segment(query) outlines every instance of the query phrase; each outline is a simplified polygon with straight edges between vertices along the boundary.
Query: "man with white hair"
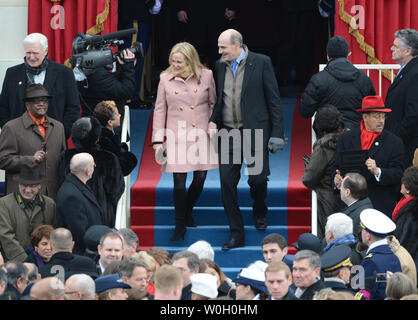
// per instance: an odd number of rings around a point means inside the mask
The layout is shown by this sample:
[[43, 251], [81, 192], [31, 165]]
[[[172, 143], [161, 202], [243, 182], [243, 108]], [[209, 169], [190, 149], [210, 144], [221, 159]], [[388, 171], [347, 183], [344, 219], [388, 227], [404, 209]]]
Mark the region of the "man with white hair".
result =
[[335, 213], [327, 217], [327, 222], [325, 228], [325, 239], [327, 244], [323, 251], [325, 253], [334, 247], [341, 245], [345, 245], [351, 248], [351, 252], [350, 256], [351, 262], [355, 265], [360, 264], [362, 259], [362, 255], [357, 251], [357, 240], [353, 234], [353, 220], [344, 213]]
[[214, 251], [212, 247], [208, 242], [203, 240], [199, 240], [188, 247], [187, 251], [190, 251], [195, 253], [198, 255], [199, 259], [208, 259], [212, 261], [214, 261], [214, 257], [215, 255]]
[[24, 63], [8, 68], [6, 72], [0, 97], [0, 127], [10, 120], [20, 117], [26, 110], [23, 100], [26, 88], [30, 85], [35, 83], [43, 85], [52, 97], [49, 103], [48, 112], [48, 116], [59, 121], [64, 125], [66, 138], [70, 137], [72, 124], [78, 117], [80, 109], [80, 102], [79, 95], [72, 69], [48, 59], [48, 40], [43, 34], [37, 33], [31, 33], [23, 41], [25, 52]]
[[95, 300], [95, 283], [93, 279], [89, 276], [85, 274], [75, 274], [69, 277], [65, 283], [65, 296], [66, 300]]

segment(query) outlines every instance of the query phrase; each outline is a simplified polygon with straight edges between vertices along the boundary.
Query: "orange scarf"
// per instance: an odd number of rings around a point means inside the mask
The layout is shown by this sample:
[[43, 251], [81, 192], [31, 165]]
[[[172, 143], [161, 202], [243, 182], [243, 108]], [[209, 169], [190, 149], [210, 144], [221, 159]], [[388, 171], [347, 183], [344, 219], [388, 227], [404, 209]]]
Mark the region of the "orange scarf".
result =
[[366, 129], [364, 125], [364, 121], [362, 120], [360, 125], [361, 133], [361, 137], [360, 135], [361, 140], [361, 144], [362, 150], [369, 150], [371, 147], [376, 138], [382, 133], [380, 132], [377, 133], [366, 130]]
[[33, 121], [37, 127], [44, 139], [45, 139], [46, 135], [46, 129], [48, 126], [48, 122], [45, 117], [45, 116], [41, 119], [40, 120], [36, 118], [28, 111], [28, 113], [30, 117]]

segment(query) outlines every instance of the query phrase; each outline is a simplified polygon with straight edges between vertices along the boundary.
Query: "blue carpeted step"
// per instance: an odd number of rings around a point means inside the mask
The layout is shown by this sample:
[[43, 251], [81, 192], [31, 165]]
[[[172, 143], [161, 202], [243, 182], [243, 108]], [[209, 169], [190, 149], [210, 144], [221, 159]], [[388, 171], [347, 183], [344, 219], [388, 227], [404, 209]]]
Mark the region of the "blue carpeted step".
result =
[[[229, 226], [223, 225], [225, 226], [201, 226], [197, 228], [188, 228], [184, 240], [177, 242], [169, 242], [168, 240], [172, 235], [174, 231], [174, 226], [155, 226], [154, 231], [154, 245], [158, 247], [177, 246], [187, 246], [199, 240], [206, 240], [213, 246], [222, 246], [225, 242], [229, 240], [230, 235]], [[262, 231], [258, 230], [254, 227], [250, 226], [245, 226], [246, 242], [246, 246], [253, 246], [260, 245], [265, 236], [270, 233], [278, 233], [287, 238], [287, 234], [288, 226], [269, 226], [266, 230]], [[303, 226], [292, 226], [292, 228], [298, 228], [303, 229], [307, 227]], [[137, 226], [136, 228], [142, 228]]]
[[[195, 207], [193, 211], [193, 218], [198, 226], [211, 225], [227, 225], [228, 223], [226, 215], [223, 207]], [[155, 207], [155, 225], [170, 225], [174, 223], [174, 207]], [[287, 208], [281, 207], [275, 208], [270, 206], [267, 216], [267, 221], [269, 225], [285, 225], [286, 223]], [[253, 225], [252, 208], [250, 207], [240, 207], [245, 225]]]

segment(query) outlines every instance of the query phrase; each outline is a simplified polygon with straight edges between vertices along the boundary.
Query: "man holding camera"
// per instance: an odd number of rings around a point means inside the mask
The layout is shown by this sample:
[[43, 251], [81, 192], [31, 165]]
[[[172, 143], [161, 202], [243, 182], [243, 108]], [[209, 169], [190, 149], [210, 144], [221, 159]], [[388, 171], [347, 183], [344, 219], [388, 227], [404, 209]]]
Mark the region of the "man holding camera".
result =
[[64, 130], [62, 123], [52, 118], [47, 116], [47, 113], [51, 97], [46, 89], [41, 84], [32, 84], [27, 87], [24, 100], [27, 110], [23, 115], [6, 123], [3, 127], [0, 136], [0, 169], [6, 170], [6, 193], [8, 194], [17, 190], [18, 184], [15, 180], [24, 166], [28, 166], [40, 170], [40, 174], [47, 180], [42, 186], [41, 192], [55, 200], [57, 192], [59, 187], [57, 173], [58, 160], [60, 153], [66, 149], [66, 142]]
[[71, 128], [73, 123], [78, 118], [80, 109], [80, 102], [79, 95], [73, 73], [71, 69], [48, 58], [48, 40], [43, 34], [37, 33], [32, 33], [27, 36], [23, 42], [25, 50], [25, 59], [24, 63], [9, 68], [6, 72], [0, 97], [0, 126], [3, 127], [7, 121], [20, 117], [26, 110], [23, 100], [26, 88], [30, 85], [35, 83], [43, 85], [52, 97], [49, 100], [48, 116], [60, 121], [64, 126], [67, 140], [71, 133]]
[[[114, 100], [121, 116], [121, 121], [123, 121], [125, 103], [132, 95], [135, 89], [135, 68], [136, 60], [135, 55], [130, 49], [126, 49], [121, 52], [123, 57], [116, 56], [118, 64], [116, 72], [112, 72], [107, 69], [106, 66], [95, 69], [91, 75], [87, 75], [87, 79], [82, 82], [78, 82], [80, 92], [82, 96], [82, 117], [92, 115], [96, 105], [101, 101]], [[120, 132], [116, 132], [120, 135]]]

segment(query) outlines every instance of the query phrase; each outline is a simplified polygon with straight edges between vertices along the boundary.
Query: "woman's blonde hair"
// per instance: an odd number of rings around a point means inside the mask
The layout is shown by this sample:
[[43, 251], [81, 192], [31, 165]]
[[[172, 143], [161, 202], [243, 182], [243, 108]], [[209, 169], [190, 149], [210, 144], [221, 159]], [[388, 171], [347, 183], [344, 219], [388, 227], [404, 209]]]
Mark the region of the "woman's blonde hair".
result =
[[[198, 55], [197, 51], [193, 45], [187, 42], [180, 42], [173, 46], [169, 55], [168, 61], [170, 66], [163, 72], [169, 73], [183, 77], [189, 77], [190, 75], [194, 75], [200, 84], [201, 72], [202, 69], [206, 68], [200, 61], [199, 55]], [[171, 64], [172, 59], [172, 55], [176, 53], [180, 53], [184, 55], [187, 65], [185, 69], [179, 74], [175, 71]]]

